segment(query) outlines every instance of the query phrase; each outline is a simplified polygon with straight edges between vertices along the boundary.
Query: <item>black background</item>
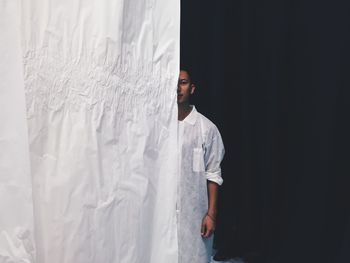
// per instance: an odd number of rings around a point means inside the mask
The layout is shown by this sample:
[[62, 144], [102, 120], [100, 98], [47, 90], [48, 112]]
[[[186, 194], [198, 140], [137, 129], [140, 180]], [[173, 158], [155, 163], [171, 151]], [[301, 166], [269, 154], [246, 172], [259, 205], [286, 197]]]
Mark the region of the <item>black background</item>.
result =
[[198, 110], [214, 122], [221, 132], [227, 153], [222, 164], [224, 183], [219, 192], [219, 210], [214, 244], [220, 255], [245, 257], [246, 262], [311, 263], [317, 262], [338, 263], [350, 262], [349, 176], [350, 172], [349, 138], [350, 72], [350, 8], [346, 1], [307, 1], [219, 0], [215, 1], [199, 0], [183, 0], [181, 4], [181, 67], [188, 69], [197, 86], [193, 102]]

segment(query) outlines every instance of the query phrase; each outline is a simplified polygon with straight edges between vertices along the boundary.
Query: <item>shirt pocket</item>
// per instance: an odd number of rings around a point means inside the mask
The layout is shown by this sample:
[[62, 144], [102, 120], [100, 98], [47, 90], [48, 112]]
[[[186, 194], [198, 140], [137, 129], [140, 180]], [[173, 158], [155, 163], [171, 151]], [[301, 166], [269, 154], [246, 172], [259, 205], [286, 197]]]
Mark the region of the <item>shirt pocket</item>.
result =
[[203, 172], [205, 170], [204, 159], [204, 153], [202, 148], [194, 148], [193, 151], [193, 172]]

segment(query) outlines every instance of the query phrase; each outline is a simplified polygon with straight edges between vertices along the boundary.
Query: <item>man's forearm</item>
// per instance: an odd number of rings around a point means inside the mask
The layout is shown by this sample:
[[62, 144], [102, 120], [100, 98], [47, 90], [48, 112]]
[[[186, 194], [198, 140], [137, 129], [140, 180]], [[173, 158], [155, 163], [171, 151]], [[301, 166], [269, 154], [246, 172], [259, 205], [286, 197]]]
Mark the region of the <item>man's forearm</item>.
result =
[[208, 199], [208, 215], [214, 219], [215, 221], [217, 210], [217, 204], [218, 188], [218, 184], [214, 182], [207, 180]]

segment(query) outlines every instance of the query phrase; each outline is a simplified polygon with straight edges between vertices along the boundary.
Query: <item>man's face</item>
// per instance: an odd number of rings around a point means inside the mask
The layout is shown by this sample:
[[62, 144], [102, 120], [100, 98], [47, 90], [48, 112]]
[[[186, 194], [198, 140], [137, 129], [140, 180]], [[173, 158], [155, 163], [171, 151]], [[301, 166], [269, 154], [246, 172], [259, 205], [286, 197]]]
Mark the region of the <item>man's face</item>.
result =
[[182, 70], [181, 70], [179, 75], [177, 93], [177, 102], [178, 104], [189, 103], [189, 101], [190, 95], [194, 93], [194, 90], [195, 88], [193, 84], [191, 84], [190, 78], [187, 72]]

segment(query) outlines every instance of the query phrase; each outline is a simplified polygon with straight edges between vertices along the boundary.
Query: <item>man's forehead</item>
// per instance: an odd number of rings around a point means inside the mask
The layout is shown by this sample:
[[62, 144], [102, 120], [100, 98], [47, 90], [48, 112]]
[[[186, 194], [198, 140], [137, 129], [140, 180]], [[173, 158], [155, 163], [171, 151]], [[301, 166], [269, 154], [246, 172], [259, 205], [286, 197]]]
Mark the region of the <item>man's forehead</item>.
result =
[[185, 71], [181, 70], [179, 76], [179, 80], [188, 80], [189, 78], [189, 74]]

